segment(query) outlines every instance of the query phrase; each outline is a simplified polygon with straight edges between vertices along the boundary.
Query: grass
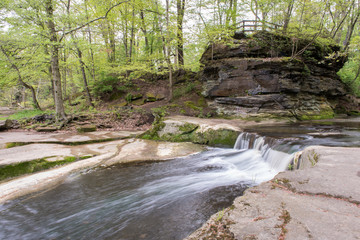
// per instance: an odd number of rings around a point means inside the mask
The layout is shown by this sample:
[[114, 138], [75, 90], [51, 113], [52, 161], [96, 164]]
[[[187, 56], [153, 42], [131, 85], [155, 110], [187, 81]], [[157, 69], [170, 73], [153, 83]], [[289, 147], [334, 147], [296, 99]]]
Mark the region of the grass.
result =
[[32, 161], [19, 163], [0, 167], [0, 181], [11, 178], [27, 174], [33, 173], [51, 168], [53, 167], [62, 165], [76, 161], [78, 159], [75, 157], [66, 157], [62, 160], [54, 161], [47, 161], [46, 158], [38, 159]]
[[34, 110], [23, 110], [9, 116], [8, 118], [12, 120], [17, 120], [25, 118], [31, 118], [35, 116], [47, 113], [47, 114], [51, 114], [53, 112], [48, 111]]

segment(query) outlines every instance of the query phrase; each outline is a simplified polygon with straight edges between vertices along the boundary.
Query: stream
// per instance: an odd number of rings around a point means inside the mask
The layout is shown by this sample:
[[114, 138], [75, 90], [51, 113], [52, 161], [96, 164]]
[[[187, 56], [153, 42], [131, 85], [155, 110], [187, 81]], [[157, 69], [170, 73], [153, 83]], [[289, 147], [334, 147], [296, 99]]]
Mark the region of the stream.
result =
[[311, 145], [340, 146], [360, 146], [360, 128], [359, 121], [323, 122], [261, 127], [250, 129], [246, 129], [246, 133], [240, 134], [234, 148], [210, 148], [205, 152], [164, 162], [126, 166], [115, 166], [110, 168], [93, 170], [71, 175], [64, 183], [51, 190], [16, 199], [0, 206], [0, 239], [125, 239], [129, 240], [146, 239], [162, 240], [183, 239], [199, 227], [213, 214], [231, 205], [233, 200], [247, 188], [272, 179], [277, 173], [286, 169], [291, 161], [293, 153]]

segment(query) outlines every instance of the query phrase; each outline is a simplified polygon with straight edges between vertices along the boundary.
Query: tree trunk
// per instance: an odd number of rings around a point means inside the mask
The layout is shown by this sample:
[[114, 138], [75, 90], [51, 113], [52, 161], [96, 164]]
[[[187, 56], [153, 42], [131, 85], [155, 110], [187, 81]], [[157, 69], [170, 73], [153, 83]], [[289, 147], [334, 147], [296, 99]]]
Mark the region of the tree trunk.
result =
[[114, 30], [109, 21], [107, 21], [108, 32], [110, 47], [110, 62], [113, 63], [115, 62], [116, 58], [116, 50], [115, 35]]
[[[82, 58], [82, 52], [79, 46], [78, 45], [77, 39], [75, 38], [74, 33], [71, 33], [71, 38], [74, 42], [75, 47], [77, 51], [78, 58], [82, 75], [84, 86], [86, 94], [86, 99], [89, 106], [94, 107], [93, 102], [92, 104], [92, 99], [88, 86], [87, 78], [85, 69], [85, 65]], [[68, 16], [70, 17], [70, 0], [68, 0], [67, 11]], [[69, 29], [71, 29], [71, 24], [69, 21]], [[86, 5], [86, 2], [85, 3]]]
[[171, 101], [173, 97], [173, 93], [172, 89], [173, 85], [172, 72], [172, 67], [170, 57], [170, 36], [169, 17], [169, 0], [166, 0], [166, 24], [167, 28], [166, 41], [166, 59], [168, 67], [169, 73], [169, 101]]
[[144, 11], [142, 9], [140, 12], [140, 17], [142, 21], [142, 25], [141, 29], [144, 35], [145, 45], [145, 50], [146, 54], [149, 54], [149, 44], [147, 31], [145, 21]]
[[234, 29], [236, 28], [236, 24], [237, 8], [237, 0], [233, 0], [233, 4], [231, 13], [232, 23], [232, 28]]
[[83, 81], [86, 94], [86, 98], [89, 106], [95, 107], [94, 106], [92, 102], [92, 99], [88, 86], [86, 74], [85, 69], [85, 65], [82, 59], [82, 52], [77, 45], [77, 43], [76, 42], [76, 47], [81, 70]]
[[360, 15], [360, 11], [359, 9], [355, 16], [351, 18], [351, 22], [349, 24], [348, 30], [346, 36], [346, 37], [343, 44], [344, 45], [344, 49], [345, 51], [348, 50], [353, 33], [355, 26], [359, 19]]
[[[125, 25], [123, 42], [124, 42], [124, 47], [126, 62], [130, 61], [129, 60], [128, 57], [129, 59], [128, 52], [128, 22], [126, 18], [125, 21]], [[128, 13], [128, 8], [126, 4], [125, 7], [125, 12], [124, 16], [126, 17]]]
[[[94, 83], [96, 80], [95, 63], [94, 60], [94, 54], [92, 46], [92, 37], [90, 27], [90, 25], [87, 26], [88, 38], [89, 44], [90, 48], [89, 48], [91, 59], [92, 70], [91, 71], [92, 76]], [[87, 1], [85, 0], [85, 6], [86, 18], [88, 22], [89, 20], [87, 8]]]
[[225, 26], [228, 30], [230, 26], [230, 20], [232, 16], [232, 10], [233, 0], [230, 0], [229, 2], [229, 6], [227, 10], [226, 11], [225, 22]]
[[106, 49], [108, 62], [112, 61], [111, 60], [110, 46], [109, 41], [108, 31], [104, 28], [107, 28], [107, 26], [104, 26], [102, 23], [100, 28], [101, 30], [101, 31], [104, 41], [105, 47]]
[[45, 10], [48, 18], [47, 25], [49, 31], [50, 43], [51, 44], [50, 49], [51, 66], [52, 74], [52, 79], [54, 87], [54, 96], [55, 102], [56, 120], [58, 121], [67, 120], [63, 103], [61, 84], [61, 78], [59, 66], [59, 43], [58, 38], [55, 27], [55, 24], [53, 20], [53, 12], [54, 12], [52, 0], [46, 0], [45, 5]]
[[185, 0], [177, 0], [177, 57], [180, 67], [183, 67], [184, 65], [184, 57], [183, 30], [183, 21], [185, 10]]
[[67, 70], [67, 63], [66, 50], [64, 47], [63, 55], [63, 59], [64, 65], [63, 72], [62, 77], [63, 75], [63, 89], [64, 99], [68, 98], [67, 97], [67, 74], [66, 76]]
[[129, 62], [132, 62], [133, 51], [134, 43], [135, 34], [134, 33], [135, 29], [134, 28], [134, 22], [135, 18], [134, 20], [135, 10], [133, 5], [132, 12], [131, 29], [130, 45], [129, 52]]
[[290, 20], [294, 4], [295, 0], [291, 0], [291, 2], [289, 2], [289, 3], [285, 17], [284, 21], [283, 32], [286, 33]]

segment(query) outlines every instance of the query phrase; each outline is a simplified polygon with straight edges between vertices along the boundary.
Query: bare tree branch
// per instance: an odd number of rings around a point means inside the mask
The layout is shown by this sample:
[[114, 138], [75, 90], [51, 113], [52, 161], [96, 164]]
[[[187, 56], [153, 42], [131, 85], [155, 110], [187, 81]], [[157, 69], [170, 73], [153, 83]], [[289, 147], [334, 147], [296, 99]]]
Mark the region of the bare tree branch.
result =
[[23, 80], [21, 73], [19, 69], [11, 59], [8, 53], [3, 47], [4, 46], [0, 45], [0, 49], [1, 51], [7, 59], [13, 69], [17, 72], [18, 78], [19, 83], [23, 86], [31, 91], [33, 99], [34, 107], [37, 109], [41, 110], [41, 108], [37, 100], [35, 91], [33, 87], [25, 82]]
[[106, 12], [104, 16], [96, 18], [85, 23], [77, 27], [66, 32], [64, 32], [59, 41], [60, 42], [61, 42], [63, 38], [67, 35], [77, 31], [78, 30], [82, 28], [91, 24], [92, 23], [102, 19], [106, 19], [108, 15], [111, 11], [113, 9], [118, 6], [122, 4], [130, 1], [131, 0], [127, 0], [118, 3], [110, 7]]

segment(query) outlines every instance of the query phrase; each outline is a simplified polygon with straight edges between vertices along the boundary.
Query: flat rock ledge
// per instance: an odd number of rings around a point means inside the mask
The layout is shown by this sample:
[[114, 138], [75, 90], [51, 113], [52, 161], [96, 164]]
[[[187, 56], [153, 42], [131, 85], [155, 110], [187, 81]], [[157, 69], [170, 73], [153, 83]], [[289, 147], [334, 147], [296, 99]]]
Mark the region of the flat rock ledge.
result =
[[[38, 143], [7, 149], [0, 150], [0, 165], [7, 165], [16, 163], [29, 161], [46, 157], [67, 156], [78, 156], [92, 155], [93, 157], [81, 160], [48, 170], [43, 171], [20, 177], [0, 182], [0, 204], [12, 199], [29, 194], [51, 188], [63, 182], [70, 174], [79, 172], [98, 167], [107, 167], [111, 165], [151, 161], [162, 161], [185, 156], [203, 151], [206, 147], [190, 143], [176, 143], [160, 142], [145, 140], [131, 138], [103, 143], [98, 143], [75, 146], [70, 146], [58, 144], [47, 144], [41, 143], [42, 138], [40, 138]], [[72, 135], [71, 138], [76, 138]]]
[[313, 146], [305, 149], [302, 154], [302, 161], [308, 161], [310, 164], [304, 164], [302, 169], [280, 173], [272, 180], [246, 190], [243, 196], [236, 198], [232, 206], [214, 215], [199, 229], [189, 236], [185, 240], [214, 239], [245, 239], [250, 240], [289, 239], [293, 240], [316, 239], [336, 240], [341, 239], [360, 239], [360, 193], [359, 189], [360, 177], [360, 148], [321, 147]]

